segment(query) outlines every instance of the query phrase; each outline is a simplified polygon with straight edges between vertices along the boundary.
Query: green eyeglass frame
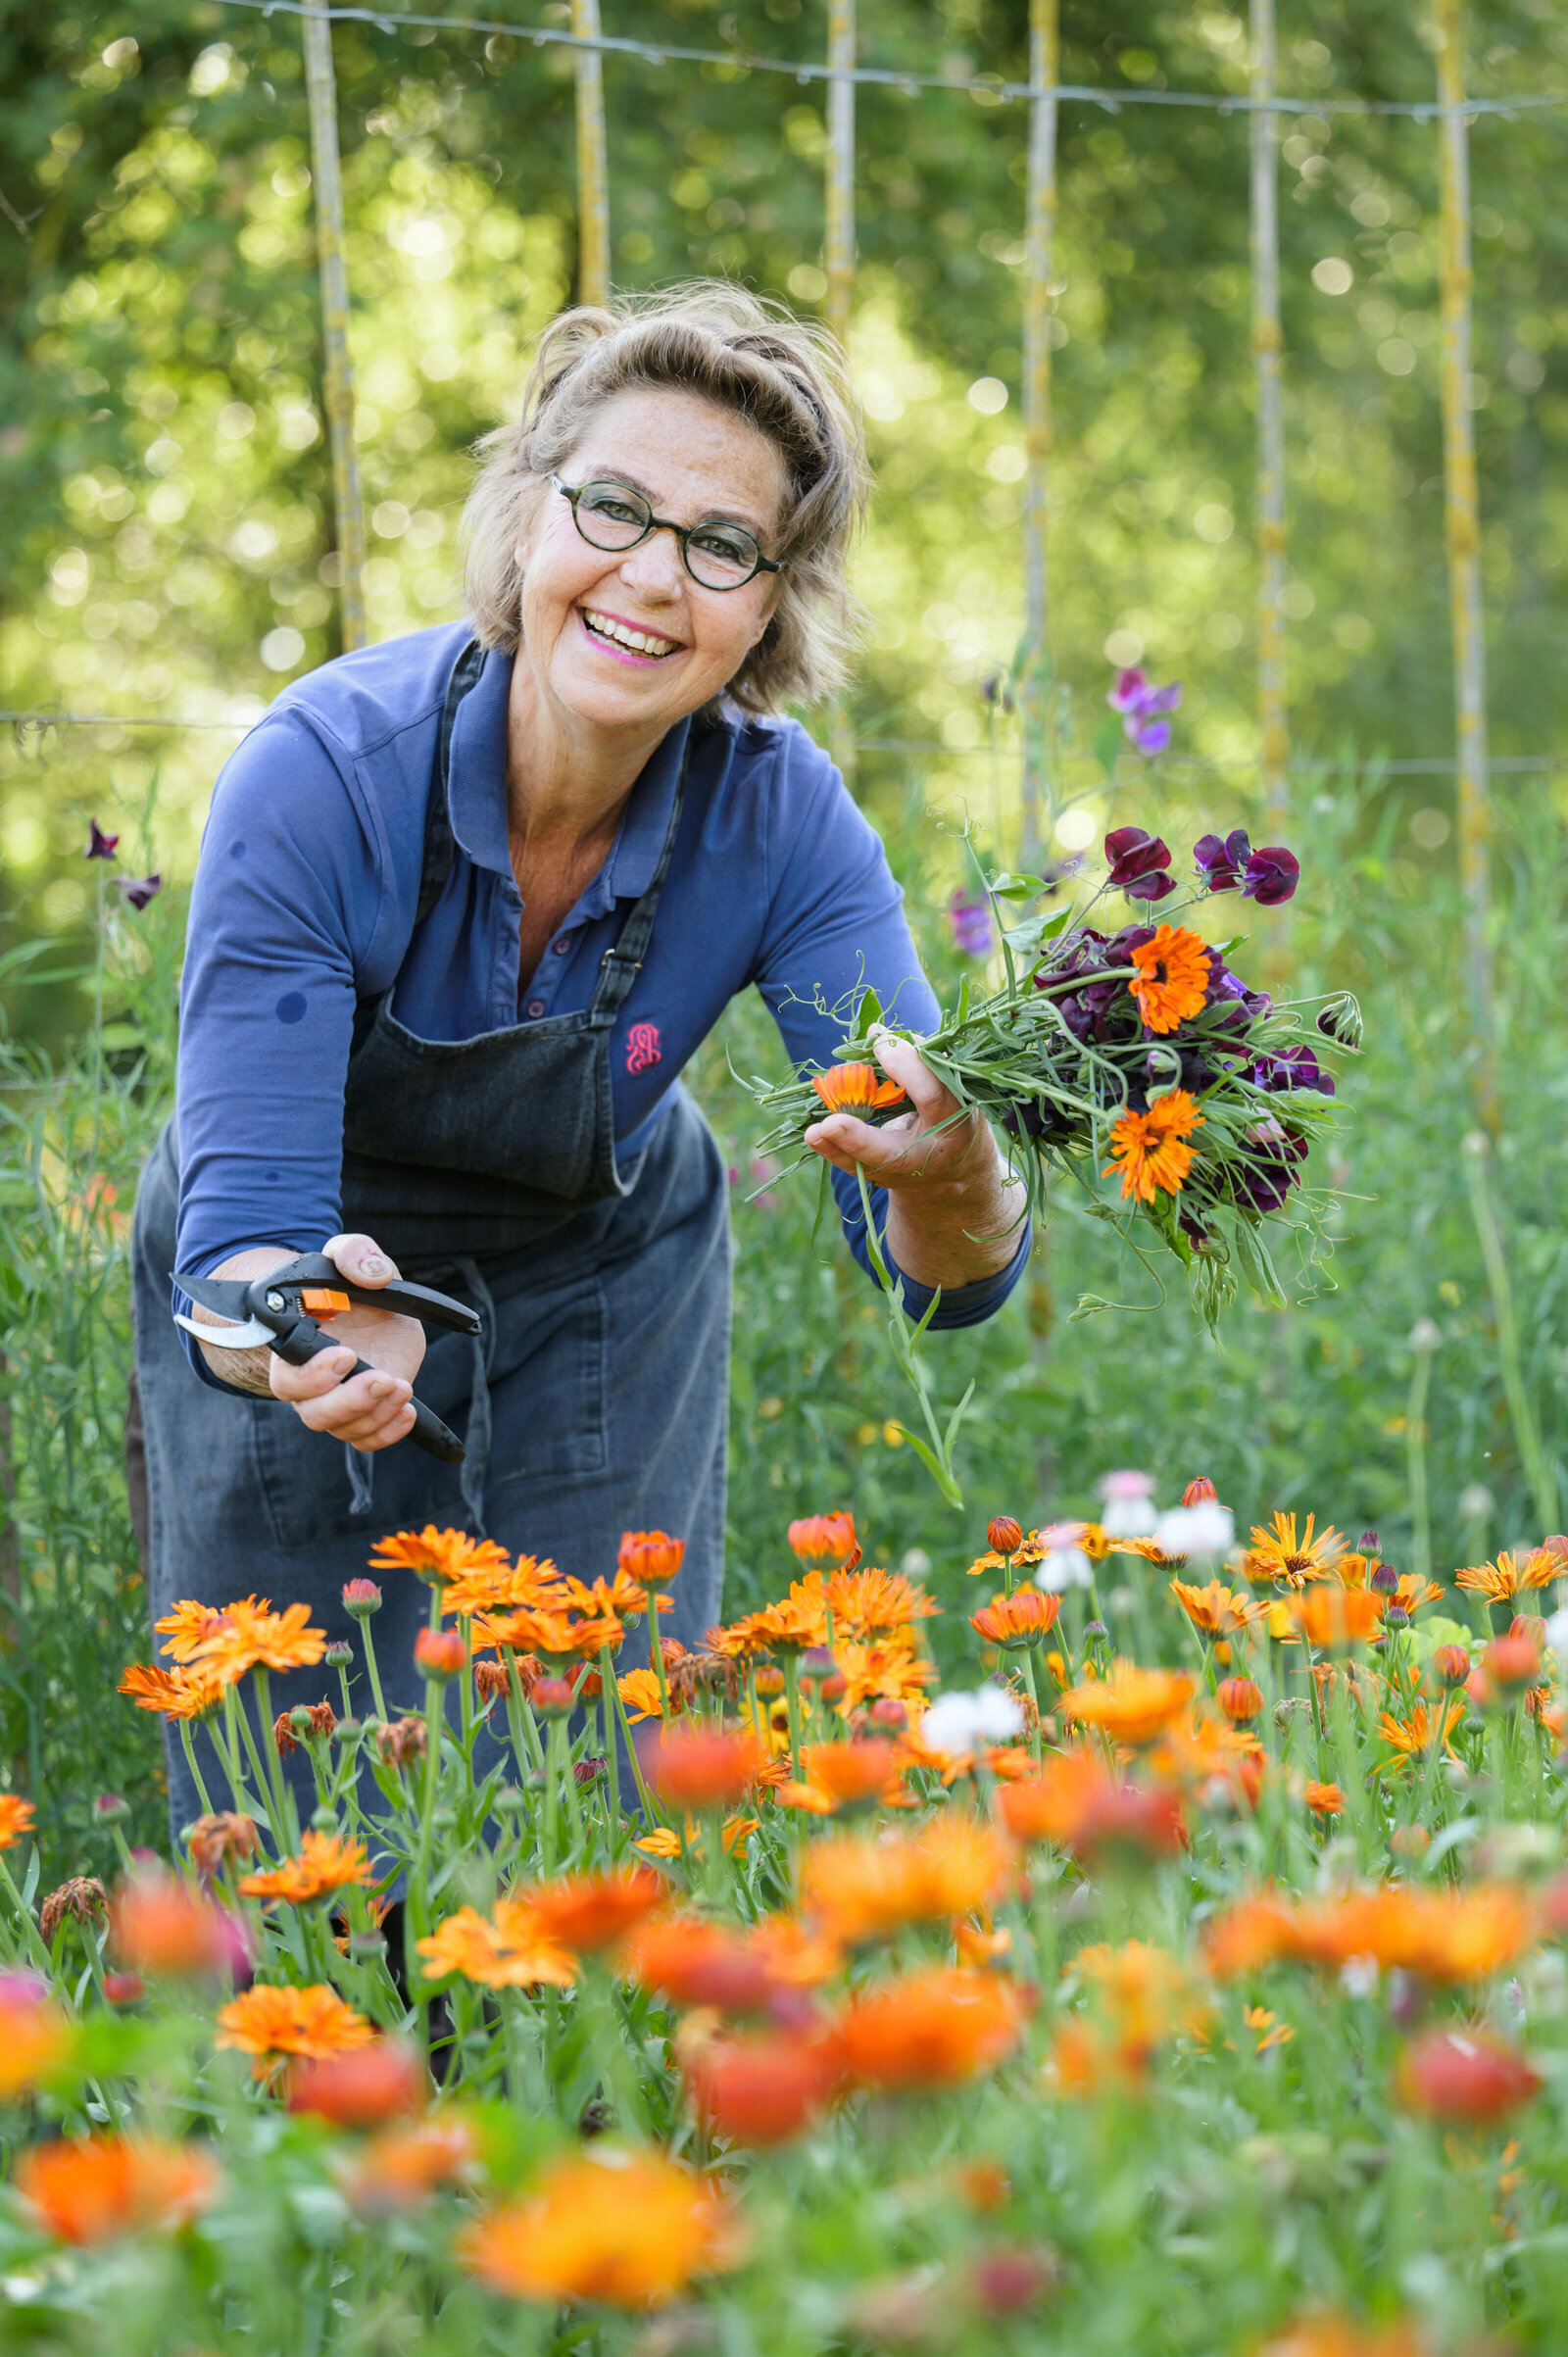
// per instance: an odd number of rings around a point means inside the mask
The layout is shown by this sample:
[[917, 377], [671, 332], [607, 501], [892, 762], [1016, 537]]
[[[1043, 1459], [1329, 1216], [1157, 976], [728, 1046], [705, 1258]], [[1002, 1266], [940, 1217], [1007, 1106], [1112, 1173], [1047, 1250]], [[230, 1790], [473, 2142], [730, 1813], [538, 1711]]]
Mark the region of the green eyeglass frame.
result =
[[[570, 506], [577, 532], [587, 544], [610, 553], [626, 553], [658, 530], [668, 530], [675, 536], [685, 570], [701, 586], [723, 594], [746, 586], [759, 572], [777, 573], [784, 569], [782, 562], [765, 557], [748, 528], [708, 518], [688, 527], [654, 515], [645, 497], [625, 485], [603, 477], [573, 488], [552, 473], [549, 481]], [[587, 520], [581, 504], [596, 494], [605, 495], [627, 513], [619, 522], [590, 507]], [[715, 543], [704, 548], [701, 535], [721, 535], [729, 544], [729, 553]], [[693, 560], [693, 541], [698, 542], [697, 561]], [[615, 537], [616, 530], [630, 533], [630, 537]], [[589, 529], [589, 518], [600, 530]]]

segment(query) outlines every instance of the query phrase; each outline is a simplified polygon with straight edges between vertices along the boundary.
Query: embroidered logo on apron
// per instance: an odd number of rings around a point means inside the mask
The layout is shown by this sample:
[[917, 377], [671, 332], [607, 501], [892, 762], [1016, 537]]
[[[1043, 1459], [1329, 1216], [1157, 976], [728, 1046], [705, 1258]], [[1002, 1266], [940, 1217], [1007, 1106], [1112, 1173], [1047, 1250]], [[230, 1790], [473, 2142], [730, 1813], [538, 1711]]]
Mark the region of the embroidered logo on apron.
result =
[[630, 1026], [627, 1033], [625, 1068], [628, 1074], [639, 1074], [657, 1065], [662, 1059], [658, 1026], [648, 1022], [640, 1022]]

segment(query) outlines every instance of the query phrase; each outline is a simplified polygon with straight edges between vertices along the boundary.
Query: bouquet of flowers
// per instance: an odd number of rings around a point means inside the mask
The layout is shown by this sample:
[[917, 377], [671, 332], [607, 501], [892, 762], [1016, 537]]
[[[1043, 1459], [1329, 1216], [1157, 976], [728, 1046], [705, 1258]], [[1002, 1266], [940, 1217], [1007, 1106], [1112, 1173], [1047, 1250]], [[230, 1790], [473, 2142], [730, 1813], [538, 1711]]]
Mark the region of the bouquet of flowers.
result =
[[[1058, 888], [1060, 879], [1002, 873], [987, 882], [991, 902], [1017, 917], [1001, 928], [1007, 981], [996, 994], [976, 1000], [965, 981], [954, 1010], [926, 1037], [901, 1030], [866, 991], [834, 1064], [776, 1086], [758, 1079], [752, 1091], [776, 1123], [758, 1151], [776, 1154], [793, 1146], [825, 1108], [886, 1121], [907, 1103], [871, 1060], [884, 1031], [910, 1039], [962, 1108], [977, 1107], [1005, 1134], [1037, 1215], [1053, 1172], [1071, 1178], [1158, 1279], [1143, 1242], [1167, 1249], [1186, 1268], [1195, 1301], [1211, 1328], [1244, 1280], [1263, 1300], [1284, 1299], [1266, 1235], [1272, 1225], [1296, 1230], [1307, 1266], [1320, 1245], [1320, 1221], [1299, 1181], [1312, 1140], [1335, 1117], [1335, 1083], [1322, 1058], [1359, 1047], [1360, 1011], [1347, 994], [1318, 1003], [1279, 1005], [1233, 973], [1229, 960], [1242, 936], [1213, 943], [1171, 918], [1195, 903], [1225, 893], [1275, 908], [1296, 893], [1299, 862], [1286, 848], [1252, 848], [1244, 830], [1199, 840], [1185, 899], [1162, 908], [1179, 889], [1165, 842], [1129, 825], [1105, 836], [1106, 876], [1087, 905], [1022, 914]], [[1114, 892], [1133, 905], [1133, 920], [1115, 929], [1095, 920], [1100, 904]], [[1088, 1295], [1075, 1315], [1112, 1305]]]

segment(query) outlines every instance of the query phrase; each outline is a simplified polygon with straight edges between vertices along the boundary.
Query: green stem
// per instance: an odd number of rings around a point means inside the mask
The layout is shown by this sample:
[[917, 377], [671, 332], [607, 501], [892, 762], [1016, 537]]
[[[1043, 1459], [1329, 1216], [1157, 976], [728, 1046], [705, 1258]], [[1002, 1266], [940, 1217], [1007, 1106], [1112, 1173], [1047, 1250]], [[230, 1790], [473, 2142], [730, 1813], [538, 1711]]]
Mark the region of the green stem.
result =
[[197, 1761], [191, 1723], [187, 1720], [180, 1720], [178, 1724], [184, 1754], [201, 1801], [204, 1814], [216, 1814]]
[[384, 1724], [388, 1723], [388, 1714], [381, 1684], [368, 1615], [360, 1621], [366, 1663], [378, 1720]]
[[1486, 1269], [1496, 1330], [1498, 1361], [1519, 1455], [1528, 1478], [1543, 1533], [1557, 1530], [1559, 1513], [1554, 1472], [1541, 1439], [1523, 1370], [1517, 1323], [1505, 1251], [1487, 1173], [1492, 1144], [1484, 1131], [1474, 1129], [1463, 1140], [1462, 1151], [1473, 1216]]
[[1430, 1581], [1432, 1563], [1426, 1416], [1433, 1353], [1424, 1339], [1417, 1340], [1406, 1407], [1407, 1477], [1412, 1520], [1412, 1571], [1422, 1583]]
[[40, 1971], [53, 1982], [54, 1976], [53, 1962], [48, 1948], [43, 1941], [32, 1914], [24, 1902], [12, 1876], [4, 1855], [0, 1853], [0, 1881], [11, 1900], [22, 1930], [24, 1944], [30, 1958]]
[[618, 1848], [621, 1831], [619, 1748], [615, 1710], [615, 1682], [610, 1646], [604, 1644], [599, 1650], [602, 1717], [604, 1726], [612, 1838]]
[[798, 1782], [802, 1779], [802, 1727], [799, 1677], [799, 1654], [788, 1649], [782, 1654], [781, 1662], [789, 1723], [793, 1779]]

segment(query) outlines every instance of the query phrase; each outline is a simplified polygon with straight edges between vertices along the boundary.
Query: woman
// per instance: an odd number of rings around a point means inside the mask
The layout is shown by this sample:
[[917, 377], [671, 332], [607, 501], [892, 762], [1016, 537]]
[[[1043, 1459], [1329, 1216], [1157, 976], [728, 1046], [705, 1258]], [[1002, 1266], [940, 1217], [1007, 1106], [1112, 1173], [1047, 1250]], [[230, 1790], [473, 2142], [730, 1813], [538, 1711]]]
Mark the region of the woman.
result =
[[[907, 1027], [935, 1018], [881, 846], [806, 730], [774, 712], [836, 686], [851, 614], [844, 557], [863, 499], [864, 455], [827, 345], [734, 288], [696, 285], [634, 309], [567, 313], [544, 336], [518, 429], [491, 437], [468, 510], [467, 620], [355, 653], [291, 685], [223, 769], [205, 835], [190, 919], [176, 1114], [149, 1168], [136, 1208], [137, 1351], [150, 1485], [150, 1592], [155, 1618], [182, 1596], [303, 1599], [334, 1637], [350, 1634], [339, 1594], [382, 1530], [457, 1522], [589, 1578], [612, 1569], [624, 1527], [663, 1527], [687, 1541], [670, 1631], [690, 1645], [720, 1612], [730, 1251], [724, 1167], [678, 1073], [737, 990], [759, 987], [794, 1058], [827, 1060], [864, 985]], [[831, 1169], [852, 1250], [866, 1263], [855, 1164], [863, 1164], [912, 1311], [943, 1289], [936, 1324], [973, 1323], [1001, 1305], [1028, 1252], [1020, 1203], [986, 1125], [964, 1121], [906, 1043], [881, 1052], [912, 1109], [882, 1130], [839, 1112], [807, 1133]], [[329, 1321], [342, 1346], [302, 1367], [186, 1343], [171, 1320], [171, 1273], [251, 1277], [322, 1245], [354, 1283], [375, 1289], [399, 1272], [468, 1299], [484, 1318], [480, 1343], [361, 1308]], [[376, 1646], [400, 1693], [427, 1598], [406, 1576], [390, 1582]], [[403, 1447], [418, 1394], [466, 1439], [461, 1468]], [[200, 1805], [179, 1747], [169, 1750], [174, 1826]], [[319, 1696], [317, 1670], [273, 1688], [284, 1707]]]

